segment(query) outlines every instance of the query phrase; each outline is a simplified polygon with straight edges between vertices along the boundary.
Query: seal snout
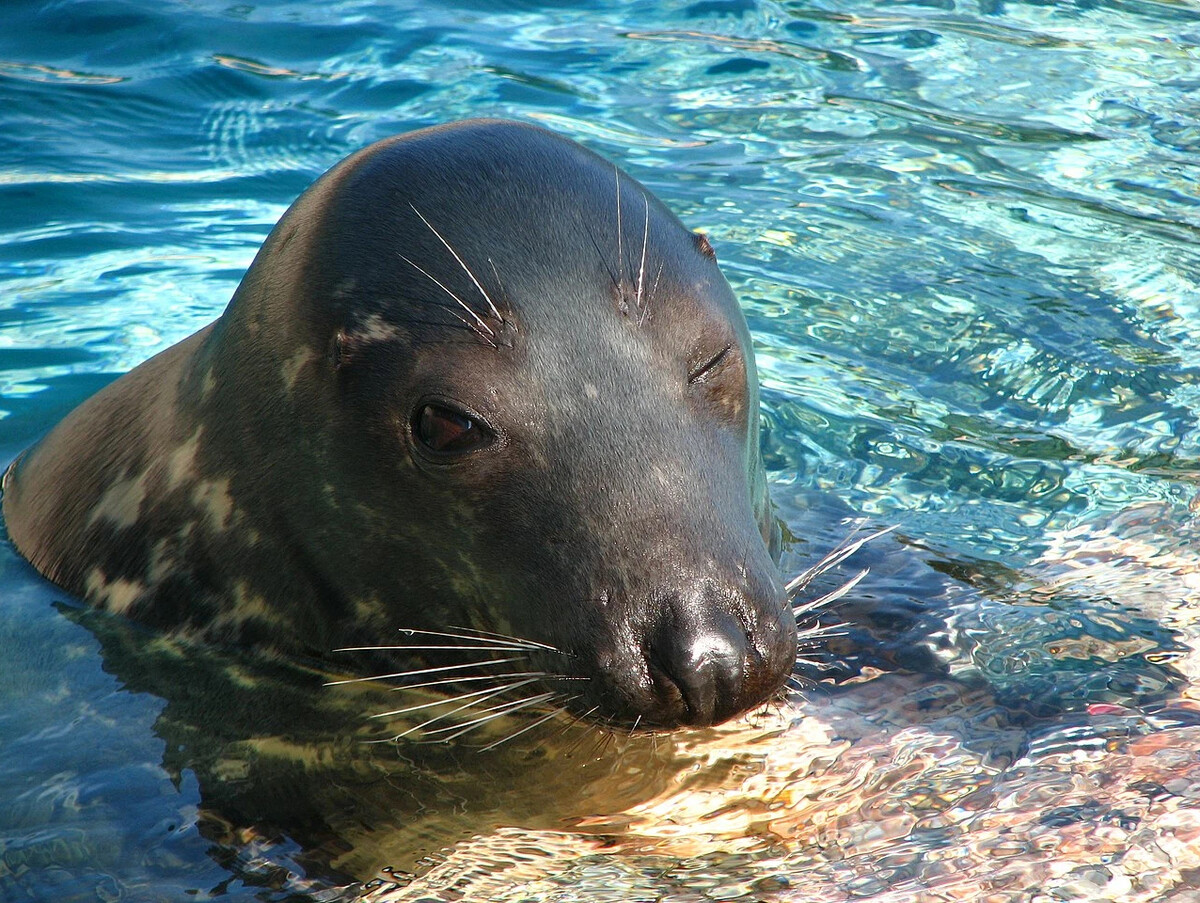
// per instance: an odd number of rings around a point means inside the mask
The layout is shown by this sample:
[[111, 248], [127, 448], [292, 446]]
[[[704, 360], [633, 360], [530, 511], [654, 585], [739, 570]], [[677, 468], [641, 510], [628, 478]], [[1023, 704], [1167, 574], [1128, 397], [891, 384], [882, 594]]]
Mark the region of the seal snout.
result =
[[669, 619], [653, 638], [647, 657], [652, 674], [657, 677], [668, 703], [680, 708], [678, 722], [696, 726], [706, 726], [723, 721], [737, 712], [745, 676], [748, 643], [745, 631], [733, 617], [722, 613], [707, 622], [689, 629], [681, 629]]
[[720, 723], [767, 700], [788, 676], [795, 658], [795, 633], [787, 629], [790, 619], [782, 616], [783, 606], [771, 606], [768, 599], [752, 599], [706, 587], [698, 592], [677, 594], [660, 604], [661, 617], [655, 629], [648, 634], [644, 652], [655, 695], [652, 712], [644, 713], [649, 721], [659, 726], [706, 726]]

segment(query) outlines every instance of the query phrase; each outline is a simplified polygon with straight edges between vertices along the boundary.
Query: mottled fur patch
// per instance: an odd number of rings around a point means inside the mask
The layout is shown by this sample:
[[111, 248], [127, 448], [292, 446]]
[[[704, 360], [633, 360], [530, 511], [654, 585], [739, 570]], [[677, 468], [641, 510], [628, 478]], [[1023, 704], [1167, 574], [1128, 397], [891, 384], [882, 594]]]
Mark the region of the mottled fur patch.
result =
[[224, 532], [236, 523], [236, 506], [230, 490], [230, 478], [223, 478], [198, 482], [191, 492], [191, 500], [201, 514], [205, 516], [207, 528]]
[[109, 581], [101, 568], [95, 567], [88, 573], [85, 584], [87, 595], [103, 608], [118, 614], [125, 614], [131, 607], [146, 591], [146, 585], [140, 581], [133, 581], [121, 578]]
[[90, 513], [88, 520], [90, 525], [103, 520], [118, 528], [124, 528], [137, 524], [148, 496], [149, 472], [143, 472], [133, 476], [129, 476], [114, 483], [103, 493]]

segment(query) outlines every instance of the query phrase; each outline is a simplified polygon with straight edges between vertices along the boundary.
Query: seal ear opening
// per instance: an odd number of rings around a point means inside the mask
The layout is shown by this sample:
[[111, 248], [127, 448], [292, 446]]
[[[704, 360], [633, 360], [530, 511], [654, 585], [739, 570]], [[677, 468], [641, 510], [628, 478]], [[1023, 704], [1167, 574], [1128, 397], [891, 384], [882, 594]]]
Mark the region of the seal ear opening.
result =
[[339, 329], [335, 334], [331, 342], [328, 356], [332, 367], [335, 372], [339, 372], [352, 361], [348, 351], [348, 338], [344, 329]]
[[328, 358], [331, 366], [335, 373], [339, 373], [358, 365], [363, 357], [363, 351], [371, 343], [373, 339], [342, 327], [334, 335], [329, 345]]
[[696, 232], [693, 235], [693, 242], [700, 253], [707, 259], [716, 262], [716, 254], [714, 249], [707, 236], [704, 233]]

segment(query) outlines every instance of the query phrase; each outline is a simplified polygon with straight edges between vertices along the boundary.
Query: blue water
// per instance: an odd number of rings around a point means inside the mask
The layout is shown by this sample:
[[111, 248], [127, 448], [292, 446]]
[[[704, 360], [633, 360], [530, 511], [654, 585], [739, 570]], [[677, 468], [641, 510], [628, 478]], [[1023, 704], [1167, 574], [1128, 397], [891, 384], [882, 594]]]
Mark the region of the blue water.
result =
[[[722, 865], [715, 851], [741, 848], [728, 837], [704, 852], [598, 851], [528, 898], [599, 899], [595, 886], [638, 886], [626, 899], [931, 899], [960, 875], [1006, 900], [1050, 881], [1057, 899], [1158, 899], [1198, 881], [1197, 734], [1200, 456], [1200, 9], [1181, 1], [702, 0], [689, 4], [487, 2], [7, 2], [0, 9], [0, 457], [7, 461], [97, 387], [218, 316], [273, 222], [315, 177], [348, 153], [384, 135], [471, 115], [512, 116], [562, 131], [620, 164], [712, 240], [756, 336], [772, 494], [798, 540], [785, 563], [794, 571], [844, 537], [855, 519], [900, 528], [862, 551], [869, 574], [844, 606], [856, 628], [824, 673], [845, 680], [791, 701], [798, 724], [829, 728], [830, 754], [813, 771], [851, 788], [864, 772], [905, 774], [903, 762], [925, 761], [925, 784], [870, 783], [828, 823], [793, 796], [797, 824], [786, 851], [764, 848]], [[203, 746], [201, 720], [144, 661], [171, 661], [190, 687], [197, 667], [135, 630], [81, 618], [5, 544], [0, 556], [0, 900], [280, 899], [335, 885], [388, 862], [421, 873], [421, 858], [478, 832], [560, 824], [541, 807], [472, 810], [471, 776], [494, 766], [457, 758], [453, 794], [435, 777], [401, 787], [414, 804], [388, 822], [392, 802], [364, 815], [349, 791], [324, 836], [348, 837], [357, 812], [385, 852], [363, 857], [283, 831], [258, 835], [214, 812], [215, 787], [254, 784], [261, 755]], [[1102, 787], [1160, 787], [1104, 808]], [[626, 783], [611, 788], [610, 816], [639, 795]], [[901, 830], [891, 818], [906, 805], [918, 814]], [[504, 766], [535, 777], [536, 762]]]

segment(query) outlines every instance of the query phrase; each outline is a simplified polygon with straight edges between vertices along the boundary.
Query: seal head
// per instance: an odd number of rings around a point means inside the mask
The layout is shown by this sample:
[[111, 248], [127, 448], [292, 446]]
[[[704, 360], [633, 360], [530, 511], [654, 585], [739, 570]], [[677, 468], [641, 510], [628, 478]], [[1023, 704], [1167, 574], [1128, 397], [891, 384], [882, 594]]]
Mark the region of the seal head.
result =
[[220, 320], [125, 375], [79, 407], [15, 465], [6, 478], [4, 513], [16, 547], [48, 578], [98, 605], [183, 634], [326, 658], [335, 647], [391, 642], [397, 628], [488, 630], [532, 640], [539, 650], [514, 668], [538, 668], [566, 706], [595, 718], [666, 728], [717, 723], [764, 701], [779, 689], [795, 661], [795, 627], [773, 559], [779, 539], [759, 454], [757, 381], [746, 323], [705, 239], [689, 231], [639, 183], [570, 140], [529, 125], [481, 119], [380, 141], [340, 163], [300, 197], [271, 233]]

